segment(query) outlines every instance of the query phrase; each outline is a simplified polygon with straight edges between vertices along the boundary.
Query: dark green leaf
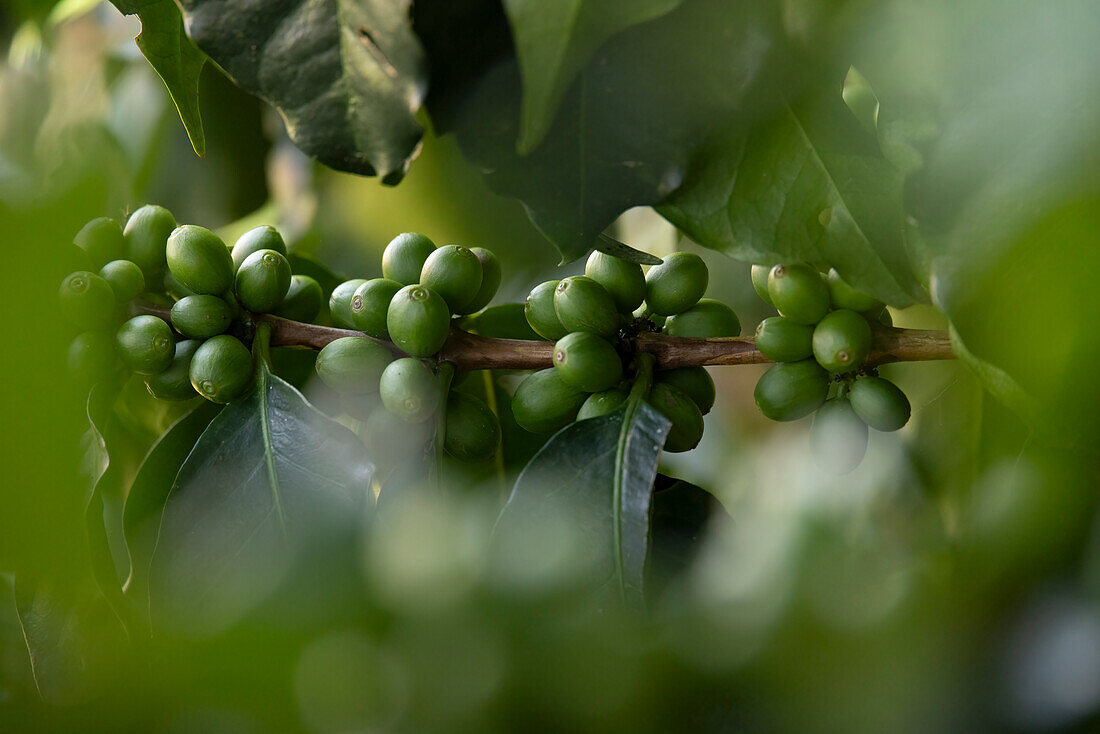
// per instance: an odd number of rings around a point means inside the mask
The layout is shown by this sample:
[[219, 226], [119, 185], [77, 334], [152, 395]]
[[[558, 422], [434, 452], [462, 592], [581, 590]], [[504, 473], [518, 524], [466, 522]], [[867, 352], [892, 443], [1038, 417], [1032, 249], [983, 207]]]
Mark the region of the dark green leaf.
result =
[[239, 86], [273, 104], [284, 118], [290, 138], [305, 152], [331, 168], [366, 175], [380, 175], [386, 183], [398, 183], [418, 149], [422, 128], [414, 117], [422, 102], [426, 81], [423, 53], [409, 23], [408, 3], [385, 0], [331, 0], [319, 3], [257, 3], [244, 0], [182, 0], [191, 37]]
[[650, 537], [645, 574], [646, 593], [648, 598], [654, 599], [676, 578], [690, 568], [698, 553], [707, 524], [714, 513], [722, 511], [721, 506], [712, 494], [690, 483], [659, 475], [654, 487], [650, 521]]
[[713, 147], [711, 156], [695, 170], [660, 212], [697, 242], [741, 260], [757, 263], [804, 261], [832, 265], [854, 287], [898, 307], [927, 299], [914, 275], [905, 244], [901, 173], [879, 151], [876, 139], [860, 125], [841, 100], [838, 88], [798, 104], [786, 105], [775, 118], [748, 131], [733, 131]]
[[599, 233], [593, 249], [617, 258], [644, 265], [655, 265], [661, 263], [661, 258], [631, 247], [611, 237], [605, 233]]
[[675, 8], [683, 0], [634, 0], [628, 4], [616, 0], [568, 0], [564, 2], [544, 2], [540, 0], [504, 0], [504, 7], [511, 26], [523, 79], [524, 91], [518, 147], [521, 153], [528, 153], [544, 138], [560, 102], [570, 83], [599, 46], [609, 38], [626, 28], [661, 16]]
[[649, 532], [650, 498], [660, 452], [671, 424], [639, 398], [633, 398], [618, 410], [605, 416], [571, 424], [554, 435], [521, 473], [498, 520], [495, 535], [505, 546], [522, 541], [526, 533], [544, 523], [563, 522], [563, 527], [575, 528], [576, 536], [567, 540], [581, 545], [579, 553], [589, 563], [593, 581], [632, 606], [641, 602]]
[[151, 617], [154, 630], [177, 629], [195, 633], [212, 633], [239, 619], [277, 589], [290, 572], [298, 555], [317, 537], [333, 538], [353, 531], [372, 498], [369, 487], [373, 470], [356, 435], [310, 406], [298, 391], [260, 365], [252, 393], [226, 406], [203, 433], [177, 475], [164, 510], [150, 572]]

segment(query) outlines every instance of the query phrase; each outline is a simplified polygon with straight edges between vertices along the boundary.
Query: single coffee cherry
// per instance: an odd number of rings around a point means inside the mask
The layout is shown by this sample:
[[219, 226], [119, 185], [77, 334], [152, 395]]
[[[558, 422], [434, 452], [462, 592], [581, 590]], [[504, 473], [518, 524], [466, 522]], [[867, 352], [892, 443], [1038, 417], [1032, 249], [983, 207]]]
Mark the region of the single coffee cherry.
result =
[[554, 294], [560, 281], [552, 280], [540, 284], [533, 288], [527, 298], [524, 307], [525, 318], [532, 329], [544, 339], [554, 341], [564, 336], [568, 333], [558, 317], [554, 305]]
[[530, 433], [547, 434], [555, 432], [573, 422], [581, 405], [585, 402], [588, 394], [582, 389], [574, 387], [563, 380], [554, 367], [533, 373], [517, 386], [511, 404], [514, 418], [519, 426]]
[[622, 362], [614, 347], [606, 340], [596, 334], [588, 332], [572, 332], [556, 342], [553, 354], [554, 367], [565, 382], [587, 392], [599, 392], [615, 386], [622, 377]]
[[441, 398], [440, 389], [436, 376], [430, 367], [420, 359], [408, 357], [394, 360], [383, 371], [380, 378], [379, 393], [382, 401], [386, 408], [397, 417], [410, 422], [417, 422], [427, 420], [438, 410]]
[[819, 272], [807, 264], [795, 264], [791, 265], [776, 265], [769, 271], [768, 290], [774, 305], [780, 313], [795, 323], [811, 325], [821, 320], [829, 310], [830, 298], [828, 289]]
[[791, 421], [810, 415], [824, 403], [827, 396], [830, 381], [829, 374], [813, 358], [796, 362], [780, 363], [771, 367], [758, 381], [754, 393], [755, 402], [765, 416], [776, 421]]
[[454, 245], [447, 245], [438, 248], [429, 255], [424, 264], [420, 277], [419, 283], [440, 295], [447, 304], [452, 313], [460, 314], [468, 312], [467, 307], [478, 293], [483, 278], [481, 263], [475, 254], [465, 247]]
[[166, 267], [166, 246], [168, 238], [177, 226], [174, 216], [165, 208], [155, 205], [145, 205], [134, 211], [126, 222], [124, 233], [128, 258], [139, 266], [150, 284], [159, 282]]
[[182, 225], [172, 232], [166, 244], [166, 257], [169, 270], [183, 286], [196, 293], [218, 295], [230, 289], [233, 284], [233, 262], [227, 247], [218, 236], [209, 230], [195, 225]]
[[387, 313], [387, 329], [394, 344], [411, 356], [428, 357], [439, 352], [450, 333], [451, 315], [443, 298], [423, 285], [411, 285], [404, 287], [395, 294], [389, 305]]
[[172, 326], [181, 334], [192, 339], [204, 339], [226, 332], [233, 320], [233, 311], [226, 301], [216, 296], [208, 295], [195, 295], [182, 298], [173, 305], [171, 311]]
[[739, 336], [741, 327], [738, 318], [730, 307], [716, 300], [704, 298], [693, 306], [677, 314], [668, 317], [664, 327], [664, 333], [677, 337], [705, 338], [732, 337]]
[[290, 285], [281, 305], [274, 312], [276, 316], [296, 321], [307, 323], [315, 321], [320, 313], [324, 299], [322, 287], [313, 277], [296, 274], [291, 276]]
[[256, 313], [270, 313], [280, 305], [289, 288], [291, 280], [291, 267], [286, 257], [277, 251], [268, 249], [254, 252], [247, 257], [237, 271], [235, 279], [235, 292], [241, 307]]
[[444, 449], [450, 455], [464, 461], [481, 461], [491, 458], [496, 452], [500, 444], [501, 434], [499, 422], [496, 416], [482, 400], [462, 392], [451, 392], [447, 398]]
[[692, 366], [660, 371], [656, 373], [654, 381], [671, 385], [690, 397], [697, 405], [702, 415], [709, 413], [713, 406], [716, 398], [716, 389], [712, 378], [707, 370], [700, 366]]
[[872, 335], [870, 327], [864, 317], [853, 311], [842, 309], [828, 313], [814, 328], [812, 343], [814, 356], [820, 365], [831, 372], [846, 372], [857, 368], [864, 362], [871, 348]]
[[375, 338], [389, 340], [389, 332], [386, 324], [389, 305], [392, 299], [402, 287], [398, 282], [384, 278], [375, 278], [364, 282], [354, 291], [350, 304], [350, 311], [353, 327]]
[[243, 395], [252, 381], [253, 373], [252, 357], [248, 349], [237, 339], [229, 335], [222, 334], [211, 338], [200, 345], [191, 359], [189, 370], [190, 381], [194, 389], [203, 397], [212, 402], [222, 404], [228, 403]]
[[404, 285], [418, 284], [426, 260], [436, 248], [430, 239], [420, 233], [403, 233], [391, 240], [384, 250], [382, 257], [382, 271], [384, 277]]
[[79, 334], [70, 344], [67, 355], [67, 365], [71, 374], [85, 384], [91, 385], [111, 377], [116, 368], [115, 341], [108, 332], [98, 331], [90, 331]]
[[91, 266], [98, 269], [108, 262], [124, 258], [126, 254], [125, 249], [125, 242], [121, 227], [115, 220], [105, 217], [99, 217], [88, 222], [77, 234], [74, 239], [74, 243], [86, 252]]
[[768, 288], [768, 277], [772, 266], [755, 264], [751, 268], [751, 281], [754, 289], [759, 297], [768, 305], [774, 307]]
[[886, 432], [898, 430], [908, 422], [911, 414], [911, 406], [903, 391], [891, 382], [883, 378], [871, 376], [864, 376], [856, 379], [849, 388], [848, 397], [853, 409], [863, 422], [876, 430]]
[[594, 393], [587, 398], [581, 406], [576, 417], [577, 421], [598, 417], [611, 413], [620, 407], [628, 399], [628, 393], [624, 390], [617, 388]]
[[703, 259], [694, 253], [676, 252], [662, 259], [662, 264], [651, 267], [646, 276], [647, 291], [645, 301], [651, 311], [658, 314], [669, 316], [685, 311], [699, 301], [705, 293], [709, 283], [709, 272]]
[[162, 372], [170, 366], [174, 353], [174, 343], [170, 327], [166, 322], [152, 315], [138, 315], [123, 323], [116, 333], [116, 344], [121, 358], [126, 367], [139, 374], [150, 375]]
[[288, 253], [286, 245], [282, 237], [275, 228], [269, 225], [262, 225], [249, 230], [239, 237], [232, 247], [231, 257], [233, 262], [234, 272], [238, 271], [246, 259], [254, 253], [263, 250], [273, 250], [286, 257]]
[[64, 278], [59, 290], [59, 304], [62, 315], [74, 324], [86, 330], [100, 330], [109, 328], [114, 322], [117, 304], [114, 292], [106, 280], [100, 276], [87, 271], [77, 271]]
[[331, 342], [319, 352], [315, 365], [315, 370], [323, 382], [341, 394], [360, 395], [378, 392], [381, 374], [393, 358], [387, 348], [372, 339], [361, 337], [342, 337]]
[[868, 445], [868, 427], [856, 414], [846, 397], [838, 397], [826, 401], [815, 415], [810, 435], [811, 450], [817, 464], [828, 472], [834, 474], [846, 474], [857, 468], [862, 461]]
[[646, 295], [646, 279], [639, 264], [630, 262], [598, 251], [593, 251], [586, 262], [585, 275], [602, 285], [613, 298], [621, 313], [630, 314], [641, 304]]
[[835, 309], [846, 309], [859, 312], [868, 311], [877, 311], [883, 307], [883, 303], [877, 299], [854, 289], [840, 277], [840, 276], [834, 267], [827, 273], [826, 280], [832, 305]]
[[158, 374], [146, 377], [145, 384], [148, 391], [155, 398], [168, 401], [181, 401], [196, 397], [196, 391], [190, 380], [190, 365], [194, 356], [202, 342], [194, 339], [187, 339], [176, 343], [172, 362], [166, 370]]
[[623, 322], [623, 317], [618, 311], [614, 300], [604, 287], [587, 276], [571, 276], [561, 280], [556, 287], [554, 293], [554, 306], [556, 314], [567, 332], [591, 332], [609, 338], [617, 333]]
[[814, 326], [795, 323], [782, 316], [773, 316], [763, 320], [757, 327], [755, 341], [757, 349], [767, 358], [776, 362], [796, 362], [813, 356], [813, 342]]
[[473, 299], [465, 308], [465, 313], [475, 313], [480, 311], [488, 305], [496, 294], [502, 280], [502, 269], [500, 261], [494, 253], [485, 248], [474, 247], [469, 250], [475, 255], [481, 264], [482, 272], [481, 285]]
[[115, 295], [116, 301], [120, 303], [126, 303], [140, 295], [145, 290], [145, 282], [143, 273], [136, 263], [128, 260], [114, 260], [104, 265], [100, 270], [100, 276], [107, 281]]
[[336, 286], [329, 297], [329, 311], [335, 325], [342, 328], [354, 328], [351, 312], [351, 302], [355, 292], [367, 280], [363, 279], [350, 279]]
[[518, 340], [540, 340], [541, 336], [532, 329], [525, 316], [525, 304], [517, 303], [507, 303], [489, 307], [480, 312], [475, 316], [471, 317], [468, 328], [483, 336], [498, 338]]
[[704, 427], [702, 414], [696, 402], [683, 392], [669, 384], [659, 382], [654, 384], [647, 399], [648, 403], [672, 423], [663, 448], [666, 452], [676, 453], [688, 451], [696, 447], [702, 438]]
[[368, 415], [364, 426], [365, 442], [371, 461], [384, 473], [402, 464], [423, 461], [426, 448], [431, 438], [434, 427], [434, 422], [410, 423], [395, 416], [383, 406], [379, 406]]

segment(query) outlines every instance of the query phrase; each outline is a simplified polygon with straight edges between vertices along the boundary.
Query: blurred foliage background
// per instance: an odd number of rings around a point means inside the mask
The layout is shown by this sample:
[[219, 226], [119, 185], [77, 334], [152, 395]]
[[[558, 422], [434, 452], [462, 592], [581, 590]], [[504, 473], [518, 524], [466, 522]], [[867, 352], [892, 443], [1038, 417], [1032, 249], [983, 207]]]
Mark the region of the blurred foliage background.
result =
[[[933, 296], [974, 350], [1011, 371], [1048, 413], [1042, 431], [991, 397], [967, 362], [892, 365], [884, 370], [911, 396], [915, 419], [898, 435], [875, 434], [862, 468], [840, 480], [823, 477], [809, 460], [805, 424], [771, 424], [756, 412], [750, 393], [763, 368], [711, 368], [720, 393], [699, 449], [664, 460], [663, 472], [706, 488], [724, 505], [688, 571], [669, 583], [647, 617], [590, 609], [569, 594], [573, 560], [531, 539], [546, 563], [521, 577], [496, 567], [486, 540], [496, 508], [475, 494], [396, 504], [379, 523], [356, 563], [369, 597], [350, 612], [328, 613], [323, 588], [297, 621], [259, 619], [200, 644], [151, 650], [137, 662], [106, 632], [86, 662], [98, 695], [51, 706], [39, 698], [14, 605], [0, 603], [0, 731], [308, 732], [557, 730], [870, 732], [1090, 731], [1100, 727], [1100, 525], [1098, 521], [1096, 284], [1100, 270], [1096, 39], [1100, 22], [1087, 3], [883, 3], [845, 14], [837, 3], [790, 0], [783, 5], [793, 27], [844, 24], [851, 59], [880, 69], [875, 91], [902, 104], [933, 99], [941, 144], [909, 190], [929, 243]], [[422, 231], [439, 243], [479, 244], [500, 254], [506, 277], [497, 301], [521, 300], [534, 282], [571, 273], [516, 202], [493, 194], [450, 136], [429, 136], [403, 184], [394, 188], [316, 166], [290, 146], [277, 115], [207, 65], [199, 88], [208, 144], [205, 159], [196, 158], [163, 86], [132, 44], [139, 27], [106, 4], [5, 2], [0, 20], [0, 313], [8, 330], [0, 366], [5, 408], [0, 437], [0, 572], [47, 576], [79, 586], [87, 577], [79, 468], [84, 421], [81, 392], [64, 371], [69, 333], [54, 315], [56, 284], [69, 269], [67, 245], [84, 222], [98, 215], [122, 217], [147, 201], [166, 205], [179, 219], [234, 233], [261, 221], [277, 224], [297, 252], [313, 254], [343, 276], [374, 277], [383, 245], [401, 231]], [[749, 285], [748, 265], [694, 245], [649, 209], [636, 209], [616, 222], [620, 239], [658, 254], [677, 248], [698, 250], [712, 268], [711, 294], [732, 304], [748, 334], [766, 312]], [[119, 428], [133, 438], [132, 466], [175, 414], [137, 392]], [[893, 312], [897, 326], [947, 328], [947, 318], [931, 305]], [[956, 258], [958, 239], [970, 237], [976, 257]]]

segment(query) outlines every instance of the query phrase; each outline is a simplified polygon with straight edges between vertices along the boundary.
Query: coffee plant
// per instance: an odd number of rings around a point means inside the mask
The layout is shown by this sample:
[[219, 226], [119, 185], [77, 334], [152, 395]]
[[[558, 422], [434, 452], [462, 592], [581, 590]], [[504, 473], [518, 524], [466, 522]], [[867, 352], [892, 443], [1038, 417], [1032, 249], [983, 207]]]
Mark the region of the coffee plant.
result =
[[0, 576], [15, 602], [0, 623], [0, 731], [184, 731], [1089, 731], [1100, 719], [1100, 574], [1100, 443], [1097, 310], [1098, 10], [1092, 3], [706, 0], [346, 0], [294, 4], [202, 0], [20, 3], [0, 23], [7, 54], [0, 86], [0, 238], [7, 246], [9, 432], [11, 485], [0, 506]]

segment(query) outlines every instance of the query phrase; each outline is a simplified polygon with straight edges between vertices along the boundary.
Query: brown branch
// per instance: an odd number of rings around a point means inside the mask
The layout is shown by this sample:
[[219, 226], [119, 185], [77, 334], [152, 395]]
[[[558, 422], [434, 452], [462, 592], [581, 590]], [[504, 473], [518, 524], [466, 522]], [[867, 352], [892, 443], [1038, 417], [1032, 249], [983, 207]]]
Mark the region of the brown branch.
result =
[[[438, 357], [464, 370], [487, 369], [539, 369], [552, 367], [553, 342], [516, 340], [485, 337], [454, 328]], [[701, 339], [683, 338], [644, 332], [632, 340], [635, 351], [653, 354], [659, 369], [700, 365], [736, 365], [770, 363], [755, 347], [753, 337]], [[888, 328], [875, 329], [872, 350], [866, 362], [872, 366], [893, 362], [953, 359], [954, 355], [947, 333], [942, 331]], [[268, 314], [252, 314], [252, 324], [267, 323], [272, 325], [271, 346], [294, 346], [318, 349], [341, 337], [373, 338], [357, 331], [291, 321]], [[139, 304], [136, 311], [169, 320], [169, 309], [149, 304]], [[377, 340], [395, 354], [403, 353], [390, 342]]]

